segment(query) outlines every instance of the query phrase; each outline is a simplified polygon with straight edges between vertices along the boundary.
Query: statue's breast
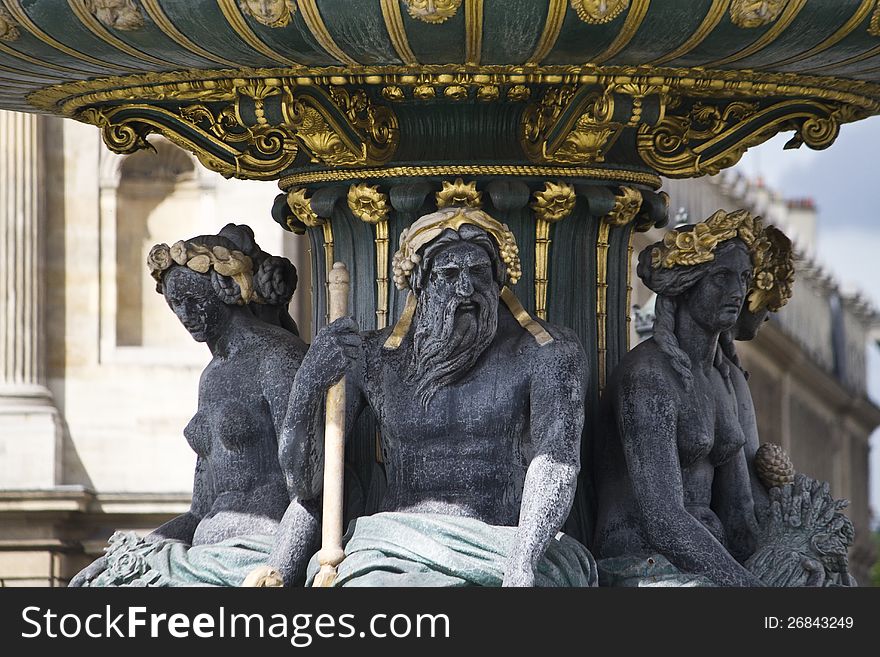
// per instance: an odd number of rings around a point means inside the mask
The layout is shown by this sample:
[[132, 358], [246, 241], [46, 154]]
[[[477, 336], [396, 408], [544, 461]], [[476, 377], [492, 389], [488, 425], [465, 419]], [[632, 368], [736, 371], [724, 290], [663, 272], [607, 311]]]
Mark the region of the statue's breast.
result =
[[200, 409], [191, 419], [185, 428], [183, 433], [188, 443], [195, 453], [201, 457], [205, 458], [209, 456], [211, 445], [211, 435], [210, 430], [207, 424], [207, 414]]
[[680, 464], [682, 468], [689, 468], [707, 457], [713, 448], [714, 438], [711, 425], [707, 421], [706, 413], [697, 413], [696, 409], [686, 408], [679, 415], [677, 438]]
[[728, 394], [723, 398], [718, 400], [716, 405], [715, 424], [716, 439], [710, 457], [713, 464], [717, 466], [726, 462], [738, 452], [746, 443], [746, 439], [735, 404], [735, 399], [733, 395]]
[[266, 430], [258, 402], [253, 402], [256, 407], [238, 400], [224, 400], [215, 403], [210, 407], [208, 416], [212, 435], [228, 449], [234, 451], [240, 451], [258, 442], [262, 433]]

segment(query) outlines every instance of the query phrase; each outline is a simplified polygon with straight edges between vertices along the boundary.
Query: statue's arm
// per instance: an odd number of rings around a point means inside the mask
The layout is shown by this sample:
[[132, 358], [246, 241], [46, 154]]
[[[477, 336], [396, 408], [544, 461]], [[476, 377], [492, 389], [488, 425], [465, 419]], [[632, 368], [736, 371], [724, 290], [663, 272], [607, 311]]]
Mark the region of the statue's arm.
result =
[[723, 524], [730, 553], [742, 564], [755, 551], [758, 530], [748, 466], [744, 449], [740, 449], [731, 459], [716, 468], [713, 484], [712, 501], [711, 507]]
[[758, 478], [754, 465], [754, 458], [760, 443], [760, 437], [758, 432], [755, 409], [748, 383], [742, 371], [730, 362], [730, 371], [736, 397], [738, 414], [746, 440], [744, 447], [744, 454], [749, 482], [751, 488], [753, 504], [755, 509], [764, 508], [769, 505], [769, 497], [766, 489]]
[[623, 373], [612, 401], [614, 405], [628, 471], [643, 530], [654, 547], [685, 572], [703, 575], [722, 586], [760, 586], [761, 582], [744, 568], [704, 526], [685, 509], [681, 469], [677, 446], [677, 415], [678, 401], [669, 389], [669, 381], [649, 367], [633, 368]]
[[527, 469], [514, 548], [508, 558], [504, 581], [505, 586], [530, 586], [534, 584], [534, 572], [547, 547], [566, 519], [573, 503], [580, 464], [580, 446], [583, 423], [586, 379], [586, 357], [576, 338], [558, 340], [539, 349], [532, 375], [530, 390], [530, 419], [533, 456]]
[[175, 539], [191, 544], [194, 533], [200, 521], [210, 512], [214, 498], [214, 491], [210, 473], [205, 458], [198, 456], [194, 476], [192, 499], [190, 510], [168, 521], [146, 536], [145, 540]]
[[269, 564], [279, 572], [287, 586], [303, 584], [308, 559], [318, 550], [320, 528], [320, 496], [323, 480], [324, 400], [327, 389], [346, 375], [346, 435], [350, 435], [350, 429], [364, 404], [360, 384], [363, 374], [362, 340], [353, 321], [344, 318], [323, 329], [307, 352], [294, 376], [279, 433], [279, 461], [291, 500], [280, 525], [275, 543], [269, 557]]
[[313, 499], [320, 495], [323, 469], [324, 400], [327, 389], [346, 375], [346, 436], [364, 404], [361, 382], [364, 370], [363, 341], [354, 322], [349, 318], [343, 318], [322, 329], [307, 352], [294, 377], [279, 436], [279, 459], [291, 499]]

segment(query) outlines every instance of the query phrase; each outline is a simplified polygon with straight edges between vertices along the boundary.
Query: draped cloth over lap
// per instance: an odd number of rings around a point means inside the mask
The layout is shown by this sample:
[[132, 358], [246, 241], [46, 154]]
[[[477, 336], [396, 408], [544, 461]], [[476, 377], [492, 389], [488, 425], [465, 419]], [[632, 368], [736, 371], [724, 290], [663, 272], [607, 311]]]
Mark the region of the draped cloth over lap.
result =
[[94, 587], [115, 587], [122, 586], [145, 587], [220, 586], [239, 587], [250, 571], [266, 562], [275, 540], [271, 535], [249, 535], [231, 538], [216, 544], [192, 546], [180, 541], [165, 539], [154, 541], [146, 541], [131, 532], [117, 532], [111, 537], [107, 551], [108, 568], [84, 585]]
[[[470, 518], [432, 514], [387, 512], [358, 518], [351, 523], [344, 539], [346, 558], [339, 566], [335, 586], [428, 586], [443, 587], [466, 586], [501, 587], [507, 557], [514, 544], [516, 527], [495, 526]], [[596, 562], [586, 548], [571, 537], [560, 533], [551, 542], [535, 573], [535, 585], [545, 587], [579, 587], [596, 586], [598, 581]], [[319, 568], [317, 558], [313, 557], [309, 565], [307, 585], [311, 584]]]
[[717, 586], [707, 578], [700, 575], [685, 573], [676, 568], [667, 558], [659, 554], [654, 554], [649, 556], [625, 556], [600, 559], [598, 563], [599, 579], [600, 586], [629, 587], [712, 587]]

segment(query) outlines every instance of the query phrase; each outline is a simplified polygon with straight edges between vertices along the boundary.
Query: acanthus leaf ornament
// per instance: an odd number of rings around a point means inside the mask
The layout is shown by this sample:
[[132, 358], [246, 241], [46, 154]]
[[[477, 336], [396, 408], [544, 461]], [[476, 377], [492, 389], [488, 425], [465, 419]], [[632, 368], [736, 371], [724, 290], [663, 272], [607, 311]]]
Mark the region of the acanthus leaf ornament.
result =
[[741, 28], [755, 28], [770, 24], [776, 20], [785, 8], [789, 0], [732, 0], [729, 11], [731, 22]]
[[580, 20], [588, 24], [596, 25], [608, 23], [616, 18], [625, 10], [629, 7], [630, 0], [570, 0], [571, 7], [575, 10]]
[[644, 162], [661, 174], [671, 177], [690, 177], [715, 174], [739, 161], [747, 149], [765, 141], [780, 131], [794, 130], [796, 134], [785, 147], [794, 149], [805, 143], [812, 149], [826, 149], [836, 139], [841, 124], [856, 120], [865, 115], [864, 111], [851, 105], [807, 99], [794, 99], [768, 103], [737, 101], [698, 101], [691, 104], [683, 103], [680, 98], [676, 98], [667, 105], [664, 119], [654, 126], [643, 124], [638, 128], [637, 145], [638, 151]]
[[106, 144], [115, 152], [128, 153], [147, 146], [146, 135], [159, 132], [176, 144], [195, 153], [205, 166], [228, 177], [271, 179], [290, 167], [303, 147], [312, 162], [335, 166], [380, 165], [389, 159], [396, 148], [398, 136], [396, 117], [388, 108], [374, 105], [363, 90], [350, 91], [341, 87], [332, 87], [326, 92], [317, 87], [297, 87], [291, 80], [280, 78], [234, 79], [183, 85], [169, 91], [168, 99], [179, 103], [175, 112], [162, 106], [136, 105], [93, 107], [81, 111], [75, 118], [102, 127]]
[[482, 207], [482, 193], [476, 189], [476, 182], [464, 183], [463, 178], [458, 178], [452, 183], [443, 180], [442, 186], [442, 190], [435, 195], [437, 207], [439, 209], [454, 206], [474, 208], [478, 209]]
[[[543, 165], [546, 176], [566, 175], [549, 170], [571, 165], [585, 168], [603, 163], [622, 135], [628, 144], [635, 138], [642, 161], [658, 173], [676, 178], [714, 173], [736, 162], [745, 150], [786, 129], [797, 132], [787, 147], [825, 148], [833, 142], [841, 124], [880, 112], [880, 86], [854, 80], [829, 80], [789, 74], [638, 67], [570, 67], [544, 68], [525, 79], [521, 72], [498, 66], [467, 72], [439, 66], [424, 66], [424, 72], [414, 76], [406, 67], [375, 67], [343, 75], [336, 69], [279, 69], [154, 73], [56, 85], [29, 96], [28, 101], [42, 111], [86, 118], [85, 108], [97, 109], [113, 124], [140, 124], [138, 134], [158, 132], [195, 153], [207, 166], [228, 176], [268, 180], [308, 161], [330, 168], [382, 167], [391, 159], [401, 137], [395, 115], [382, 100], [442, 96], [449, 87], [466, 88], [471, 99], [521, 102], [531, 96], [518, 125], [520, 143], [532, 165]], [[109, 142], [124, 141], [120, 133]], [[473, 175], [463, 170], [449, 175]]]
[[435, 24], [439, 24], [444, 22], [455, 15], [462, 3], [462, 0], [403, 0], [409, 14], [413, 18], [426, 23]]
[[535, 303], [536, 315], [542, 319], [547, 320], [547, 299], [550, 244], [551, 246], [550, 231], [551, 224], [559, 222], [570, 215], [575, 205], [576, 199], [574, 188], [567, 183], [561, 181], [555, 182], [544, 182], [544, 189], [534, 192], [534, 201], [530, 206], [535, 213], [536, 224], [535, 229]]
[[576, 164], [603, 162], [605, 155], [619, 136], [624, 127], [622, 123], [613, 121], [614, 103], [612, 96], [597, 90], [567, 85], [548, 89], [539, 103], [531, 104], [524, 113], [521, 124], [521, 142], [526, 153], [533, 162], [550, 162]]
[[278, 28], [287, 26], [296, 12], [296, 5], [294, 0], [238, 0], [238, 4], [242, 13], [252, 18], [257, 22], [271, 28]]

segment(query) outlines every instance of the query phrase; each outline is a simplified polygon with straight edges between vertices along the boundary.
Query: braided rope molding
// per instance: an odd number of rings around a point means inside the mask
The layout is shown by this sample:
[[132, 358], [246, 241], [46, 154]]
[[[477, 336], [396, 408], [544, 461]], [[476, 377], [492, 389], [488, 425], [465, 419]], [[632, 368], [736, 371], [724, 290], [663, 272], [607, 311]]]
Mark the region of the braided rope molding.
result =
[[397, 166], [388, 168], [311, 171], [286, 176], [280, 179], [278, 184], [282, 191], [298, 185], [375, 178], [418, 177], [459, 175], [480, 176], [521, 176], [587, 178], [644, 185], [656, 189], [660, 188], [661, 180], [659, 176], [650, 173], [604, 168], [580, 167], [550, 167], [519, 165], [437, 165], [435, 166]]

